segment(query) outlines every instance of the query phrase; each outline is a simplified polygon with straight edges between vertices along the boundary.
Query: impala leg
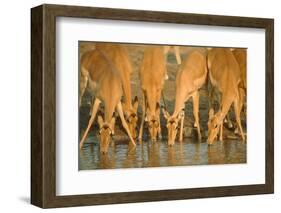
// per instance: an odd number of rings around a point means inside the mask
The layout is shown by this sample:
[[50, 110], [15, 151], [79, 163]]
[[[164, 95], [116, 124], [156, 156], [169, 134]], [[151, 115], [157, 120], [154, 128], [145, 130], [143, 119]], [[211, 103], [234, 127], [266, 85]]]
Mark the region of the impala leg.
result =
[[[158, 128], [158, 137], [160, 140], [162, 139], [161, 122], [160, 122], [160, 111], [159, 111], [159, 113], [157, 113], [158, 114], [157, 117], [158, 117], [158, 121], [159, 121], [159, 128]], [[159, 107], [160, 108], [160, 107]], [[159, 110], [160, 110], [160, 109]]]
[[[222, 143], [223, 139], [223, 129], [224, 125], [223, 127], [224, 123], [224, 120], [226, 118], [229, 113], [228, 112], [226, 116], [225, 117], [225, 118], [224, 117], [221, 121], [221, 123], [219, 127], [220, 128], [219, 131], [219, 141], [221, 141]], [[221, 105], [220, 104], [220, 109], [221, 111], [223, 107], [222, 104], [222, 97], [220, 97], [221, 101], [220, 99]]]
[[244, 103], [245, 99], [245, 90], [241, 88], [239, 88], [239, 112], [241, 113]]
[[88, 125], [86, 131], [85, 131], [83, 136], [80, 142], [80, 149], [82, 149], [84, 142], [87, 136], [91, 126], [95, 119], [96, 114], [99, 106], [101, 102], [97, 97], [94, 102], [92, 110], [92, 114], [88, 123]]
[[184, 108], [181, 113], [181, 118], [180, 123], [181, 121], [180, 126], [180, 134], [179, 137], [180, 135], [179, 140], [181, 143], [183, 140], [183, 129], [184, 125], [185, 113]]
[[239, 114], [240, 116], [244, 105], [245, 97], [245, 90], [241, 88], [239, 88]]
[[144, 122], [145, 118], [146, 110], [146, 101], [144, 93], [143, 92], [142, 105], [142, 117], [140, 129], [138, 138], [139, 138], [140, 141], [142, 141], [143, 129]]
[[117, 110], [121, 120], [122, 124], [122, 125], [126, 131], [130, 139], [130, 140], [134, 146], [136, 145], [133, 138], [132, 139], [131, 133], [129, 129], [128, 125], [124, 117], [122, 106], [121, 102], [120, 101], [117, 105]]
[[199, 93], [197, 90], [193, 95], [193, 113], [195, 121], [195, 123], [197, 128], [198, 138], [198, 139], [201, 143], [201, 134], [199, 120]]
[[79, 107], [81, 106], [82, 100], [83, 95], [87, 86], [88, 80], [88, 71], [82, 68], [81, 67], [80, 76], [80, 90], [79, 103]]
[[[95, 99], [95, 97], [91, 97], [91, 106], [93, 106]], [[89, 116], [91, 116], [93, 108], [91, 107], [89, 112]]]
[[243, 141], [245, 141], [245, 137], [243, 131], [241, 123], [240, 114], [239, 108], [240, 110], [239, 103], [239, 99], [236, 98], [234, 101], [234, 109], [237, 123], [241, 136]]
[[179, 46], [174, 46], [174, 49], [177, 63], [179, 66], [181, 64], [181, 60]]
[[223, 122], [220, 126], [220, 135], [219, 140], [222, 141], [223, 141]]
[[[243, 108], [245, 97], [245, 93], [244, 89], [240, 88], [239, 89], [239, 98], [238, 113], [241, 121], [241, 113]], [[235, 129], [235, 134], [239, 134], [239, 130], [237, 125]]]
[[158, 132], [158, 136], [160, 140], [162, 139], [162, 135], [160, 121], [160, 115], [158, 119], [159, 121], [159, 127]]

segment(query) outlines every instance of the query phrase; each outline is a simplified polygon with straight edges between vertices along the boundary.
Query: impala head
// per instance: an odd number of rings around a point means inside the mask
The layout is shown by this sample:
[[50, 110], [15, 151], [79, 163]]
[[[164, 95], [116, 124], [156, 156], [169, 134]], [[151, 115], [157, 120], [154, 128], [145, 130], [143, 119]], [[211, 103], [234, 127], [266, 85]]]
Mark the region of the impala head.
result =
[[212, 144], [217, 137], [220, 127], [221, 124], [220, 113], [219, 113], [215, 115], [214, 114], [214, 110], [212, 109], [211, 108], [209, 112], [208, 129], [208, 138], [207, 140], [208, 144]]
[[151, 139], [152, 141], [156, 141], [158, 132], [159, 132], [160, 126], [160, 122], [159, 118], [160, 112], [160, 106], [158, 102], [156, 105], [156, 107], [155, 114], [151, 113], [151, 111], [148, 106], [147, 111], [147, 115], [146, 119], [148, 123], [149, 135], [150, 133]]
[[100, 116], [98, 116], [98, 122], [100, 130], [99, 129], [100, 139], [100, 152], [104, 154], [107, 153], [109, 145], [111, 140], [111, 136], [115, 135], [114, 134], [115, 117], [112, 117], [111, 121], [108, 123], [109, 122], [104, 122], [103, 118]]
[[136, 138], [137, 137], [136, 130], [138, 118], [137, 114], [138, 106], [138, 99], [136, 95], [133, 102], [133, 107], [130, 109], [126, 110], [126, 113], [125, 114], [129, 129], [133, 138]]
[[166, 128], [167, 126], [168, 136], [168, 144], [169, 146], [173, 146], [175, 142], [175, 141], [179, 126], [178, 124], [179, 120], [178, 116], [171, 116], [168, 111], [164, 108], [163, 107], [163, 112], [164, 116], [167, 121]]

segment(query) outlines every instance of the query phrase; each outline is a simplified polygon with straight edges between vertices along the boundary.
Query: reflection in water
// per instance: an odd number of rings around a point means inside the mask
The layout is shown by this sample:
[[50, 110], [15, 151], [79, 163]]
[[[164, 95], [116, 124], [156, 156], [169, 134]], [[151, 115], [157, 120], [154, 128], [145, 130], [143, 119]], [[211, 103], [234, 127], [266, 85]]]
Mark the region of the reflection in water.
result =
[[227, 140], [223, 142], [217, 142], [210, 146], [206, 143], [193, 142], [192, 139], [186, 139], [182, 142], [178, 142], [172, 147], [168, 147], [166, 141], [150, 142], [142, 142], [141, 144], [137, 144], [136, 149], [126, 142], [120, 142], [112, 143], [110, 146], [107, 154], [100, 154], [98, 142], [95, 138], [89, 137], [83, 148], [79, 154], [79, 170], [103, 169], [126, 168], [138, 168], [153, 167], [174, 166], [197, 165], [220, 164], [242, 163], [246, 163], [246, 143], [235, 140]]

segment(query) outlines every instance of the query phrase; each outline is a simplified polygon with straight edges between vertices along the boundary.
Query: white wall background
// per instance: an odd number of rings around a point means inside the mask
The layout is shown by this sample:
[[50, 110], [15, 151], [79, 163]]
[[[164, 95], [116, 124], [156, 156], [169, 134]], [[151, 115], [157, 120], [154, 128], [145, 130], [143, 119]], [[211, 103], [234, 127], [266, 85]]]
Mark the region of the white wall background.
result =
[[[37, 212], [41, 210], [29, 204], [30, 182], [30, 64], [30, 8], [46, 2], [35, 0], [19, 1], [10, 0], [1, 2], [0, 11], [0, 24], [1, 28], [0, 35], [1, 75], [0, 80], [0, 134], [1, 138], [0, 159], [0, 206], [1, 212], [16, 210], [23, 212]], [[203, 199], [176, 201], [130, 204], [90, 207], [67, 208], [69, 212], [81, 211], [86, 212], [109, 212], [158, 211], [167, 212], [176, 211], [195, 212], [212, 211], [233, 213], [259, 210], [271, 212], [277, 212], [280, 206], [281, 190], [280, 180], [281, 174], [280, 166], [281, 158], [280, 152], [281, 126], [281, 115], [280, 111], [281, 97], [277, 95], [281, 88], [278, 84], [281, 79], [280, 71], [281, 66], [280, 61], [281, 54], [280, 43], [281, 17], [279, 1], [273, 0], [253, 1], [237, 0], [233, 1], [223, 0], [174, 0], [170, 1], [158, 0], [144, 0], [138, 1], [122, 0], [116, 1], [105, 0], [87, 1], [63, 0], [57, 1], [51, 0], [46, 3], [81, 5], [120, 8], [154, 10], [180, 12], [246, 16], [275, 18], [275, 140], [275, 195], [246, 196], [238, 197]], [[51, 209], [50, 212], [63, 212], [67, 209]]]

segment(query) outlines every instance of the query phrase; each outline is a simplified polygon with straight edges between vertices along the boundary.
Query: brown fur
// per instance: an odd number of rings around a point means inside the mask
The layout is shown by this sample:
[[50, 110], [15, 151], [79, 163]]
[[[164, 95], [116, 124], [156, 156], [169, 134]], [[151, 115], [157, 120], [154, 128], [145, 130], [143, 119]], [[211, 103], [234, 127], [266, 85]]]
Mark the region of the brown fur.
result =
[[166, 65], [165, 60], [164, 47], [158, 46], [152, 46], [146, 48], [144, 52], [144, 56], [139, 75], [140, 77], [141, 88], [143, 93], [143, 112], [142, 119], [139, 136], [140, 141], [142, 138], [142, 134], [145, 116], [149, 124], [150, 133], [152, 140], [156, 140], [157, 134], [158, 132], [158, 136], [161, 136], [160, 119], [160, 112], [159, 105], [162, 91], [164, 84], [166, 73]]
[[220, 138], [222, 139], [223, 121], [229, 110], [230, 106], [234, 103], [234, 106], [236, 118], [239, 128], [242, 139], [244, 140], [244, 134], [242, 128], [240, 119], [239, 104], [240, 103], [238, 86], [241, 81], [240, 69], [238, 64], [233, 54], [230, 49], [224, 48], [214, 48], [208, 51], [208, 59], [209, 77], [211, 82], [213, 86], [217, 88], [222, 95], [221, 100], [221, 106], [219, 111], [215, 115], [212, 109], [209, 114], [208, 131], [208, 142], [210, 145], [214, 141], [218, 134], [219, 130], [221, 130], [221, 134]]
[[[97, 65], [92, 63], [92, 60], [95, 56], [97, 50], [106, 53], [108, 59], [116, 69], [119, 73], [121, 80], [122, 84], [122, 88], [124, 96], [124, 103], [123, 108], [126, 120], [127, 120], [130, 130], [134, 138], [136, 137], [136, 131], [135, 131], [137, 123], [137, 109], [138, 101], [136, 97], [132, 106], [130, 78], [132, 71], [132, 69], [127, 50], [125, 46], [117, 44], [101, 43], [97, 43], [95, 46], [95, 50], [92, 50], [83, 55], [81, 60], [81, 64], [83, 64], [87, 67], [88, 66], [95, 66]], [[85, 69], [81, 68], [80, 86], [80, 99], [83, 94], [85, 89], [81, 88], [86, 85], [83, 81], [88, 80], [84, 77], [86, 72], [85, 70], [90, 70], [86, 68]], [[91, 75], [100, 75], [96, 70], [96, 73], [92, 73]]]
[[[101, 137], [100, 138], [100, 148], [101, 152], [107, 152], [109, 142], [109, 138], [112, 133], [113, 135], [114, 124], [113, 119], [113, 114], [116, 108], [121, 118], [122, 124], [130, 138], [132, 143], [135, 144], [132, 138], [127, 124], [124, 118], [121, 102], [121, 97], [123, 92], [122, 87], [122, 79], [120, 73], [116, 68], [113, 62], [111, 61], [106, 52], [105, 52], [99, 48], [84, 54], [81, 59], [81, 69], [88, 71], [89, 87], [95, 96], [95, 102], [93, 106], [92, 114], [88, 125], [86, 130], [80, 142], [80, 147], [81, 149], [91, 126], [94, 121], [98, 108], [100, 103], [103, 102], [105, 107], [104, 120], [99, 119]], [[103, 128], [108, 125], [111, 128]]]
[[247, 67], [247, 54], [246, 49], [236, 49], [232, 51], [237, 61], [240, 68], [241, 80], [239, 87], [245, 89], [246, 91], [247, 85], [247, 75], [246, 71]]
[[96, 45], [96, 49], [100, 50], [106, 53], [106, 54], [111, 61], [119, 72], [122, 82], [122, 86], [125, 100], [125, 104], [126, 108], [130, 109], [132, 108], [131, 99], [131, 93], [130, 78], [132, 71], [132, 69], [127, 50], [123, 45], [115, 44], [101, 43], [97, 43]]
[[193, 112], [198, 133], [198, 139], [201, 140], [200, 126], [199, 121], [199, 94], [198, 90], [203, 86], [206, 80], [207, 73], [206, 64], [206, 57], [200, 52], [195, 51], [191, 53], [184, 61], [177, 75], [176, 80], [176, 95], [174, 112], [171, 117], [164, 109], [164, 115], [167, 120], [168, 136], [168, 144], [173, 146], [178, 128], [178, 123], [179, 119], [181, 120], [180, 135], [180, 142], [183, 138], [183, 130], [184, 114], [185, 102], [189, 100], [190, 97], [193, 97]]

